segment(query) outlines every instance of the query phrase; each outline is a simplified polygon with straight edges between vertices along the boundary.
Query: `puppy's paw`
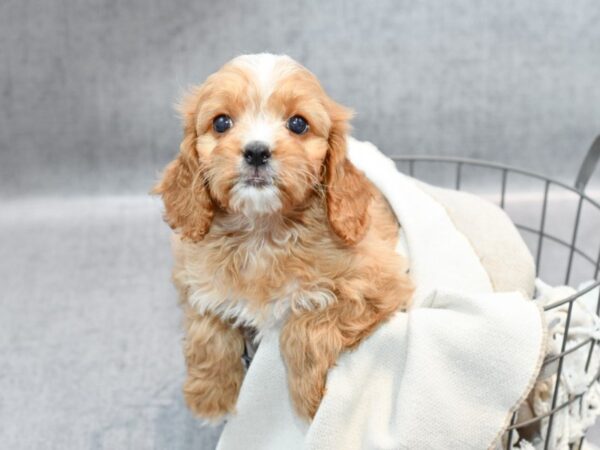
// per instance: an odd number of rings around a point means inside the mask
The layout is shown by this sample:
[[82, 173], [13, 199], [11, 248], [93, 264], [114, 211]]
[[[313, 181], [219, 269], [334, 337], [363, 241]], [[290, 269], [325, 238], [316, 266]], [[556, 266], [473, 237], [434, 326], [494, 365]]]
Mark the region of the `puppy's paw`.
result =
[[289, 374], [288, 379], [289, 389], [293, 404], [296, 411], [299, 416], [307, 420], [311, 421], [314, 417], [319, 407], [325, 392], [325, 388], [326, 376], [317, 374], [304, 373], [297, 376]]
[[230, 374], [218, 380], [213, 380], [189, 374], [183, 388], [184, 398], [188, 408], [206, 424], [217, 426], [224, 422], [228, 416], [234, 413], [240, 386], [243, 377], [235, 374]]
[[324, 312], [320, 310], [292, 316], [284, 326], [280, 338], [280, 346], [282, 355], [286, 365], [289, 392], [294, 406], [299, 416], [311, 421], [318, 409], [325, 392], [326, 379], [329, 370], [334, 364], [343, 347], [343, 339], [334, 321], [323, 320]]

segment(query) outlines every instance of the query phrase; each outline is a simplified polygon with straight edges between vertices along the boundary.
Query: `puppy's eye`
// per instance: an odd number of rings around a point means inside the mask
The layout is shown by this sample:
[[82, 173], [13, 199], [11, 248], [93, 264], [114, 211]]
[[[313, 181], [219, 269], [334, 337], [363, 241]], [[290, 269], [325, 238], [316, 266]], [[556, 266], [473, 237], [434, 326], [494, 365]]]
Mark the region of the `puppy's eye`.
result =
[[301, 135], [308, 131], [309, 126], [306, 120], [302, 116], [296, 115], [290, 118], [287, 123], [287, 128], [291, 131], [296, 134]]
[[228, 115], [222, 114], [213, 119], [213, 129], [218, 133], [223, 133], [229, 129], [233, 126], [233, 122], [231, 118]]

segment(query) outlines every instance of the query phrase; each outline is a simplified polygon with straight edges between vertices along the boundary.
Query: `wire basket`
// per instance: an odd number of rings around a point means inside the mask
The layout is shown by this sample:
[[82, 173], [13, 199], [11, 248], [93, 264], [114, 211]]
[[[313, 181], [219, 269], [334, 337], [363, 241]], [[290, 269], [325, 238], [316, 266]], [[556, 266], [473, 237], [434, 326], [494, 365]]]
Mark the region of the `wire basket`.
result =
[[[556, 366], [556, 380], [561, 380], [564, 358], [575, 352], [587, 352], [586, 373], [590, 367], [590, 362], [598, 341], [591, 337], [568, 348], [572, 313], [576, 302], [599, 286], [600, 258], [600, 244], [594, 249], [595, 245], [581, 238], [584, 219], [592, 218], [587, 228], [592, 238], [600, 236], [600, 204], [584, 192], [600, 156], [600, 136], [597, 136], [580, 168], [574, 187], [533, 172], [513, 167], [479, 160], [449, 157], [421, 156], [391, 156], [404, 172], [424, 181], [458, 190], [478, 190], [464, 187], [468, 177], [477, 171], [484, 172], [488, 186], [490, 177], [500, 182], [496, 192], [483, 192], [483, 197], [495, 197], [497, 204], [510, 215], [534, 255], [538, 276], [554, 284], [573, 285], [575, 278], [591, 281], [575, 294], [545, 306], [545, 311], [567, 306], [567, 314], [559, 353], [545, 359], [542, 369], [552, 364]], [[554, 382], [550, 411], [544, 414], [527, 420], [520, 420], [515, 412], [504, 437], [503, 448], [510, 449], [520, 438], [519, 433], [524, 427], [538, 424], [543, 449], [549, 449], [556, 415], [562, 410], [577, 402], [581, 402], [588, 391], [570, 397], [565, 401], [559, 401], [560, 382]], [[532, 223], [524, 223], [517, 209], [510, 209], [512, 181], [519, 187], [521, 193], [525, 185], [528, 192], [532, 192], [531, 184], [537, 184], [539, 195], [531, 195], [523, 201], [528, 217], [534, 210], [539, 214]], [[582, 447], [584, 435], [578, 441], [569, 444], [569, 448], [578, 449]], [[595, 314], [600, 314], [600, 294], [595, 302]], [[600, 373], [596, 373], [587, 388], [600, 379]], [[551, 215], [552, 205], [558, 205], [558, 215]], [[473, 186], [482, 186], [481, 173]], [[432, 165], [437, 166], [434, 171], [430, 170]]]

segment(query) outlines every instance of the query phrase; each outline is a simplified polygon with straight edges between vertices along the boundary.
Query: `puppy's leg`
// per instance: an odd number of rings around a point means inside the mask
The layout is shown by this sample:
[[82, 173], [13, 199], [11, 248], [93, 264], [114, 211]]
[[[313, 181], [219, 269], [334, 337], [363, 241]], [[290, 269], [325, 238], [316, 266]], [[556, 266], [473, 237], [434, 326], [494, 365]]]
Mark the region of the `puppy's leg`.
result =
[[284, 326], [280, 339], [282, 355], [286, 364], [289, 390], [294, 407], [299, 415], [307, 419], [312, 419], [317, 410], [325, 390], [326, 373], [335, 362], [344, 347], [344, 339], [336, 323], [324, 318], [321, 314], [330, 316], [329, 312], [321, 310], [292, 315]]
[[197, 415], [211, 422], [218, 422], [224, 415], [234, 412], [239, 391], [244, 375], [244, 370], [242, 359], [244, 348], [244, 339], [240, 330], [232, 327], [225, 323], [217, 317], [209, 314], [199, 315], [189, 306], [185, 306], [186, 320], [186, 333], [184, 351], [187, 368], [187, 377], [183, 389], [186, 402], [189, 408]]
[[337, 302], [323, 309], [293, 313], [283, 328], [280, 341], [282, 354], [287, 367], [288, 383], [293, 403], [299, 415], [308, 419], [312, 419], [318, 408], [325, 391], [327, 372], [335, 363], [342, 351], [355, 347], [366, 337], [371, 334], [376, 326], [387, 319], [397, 310], [408, 306], [413, 289], [407, 278], [403, 279], [395, 274], [386, 277], [380, 273], [379, 276], [385, 289], [379, 289], [376, 282], [356, 280], [338, 285]]

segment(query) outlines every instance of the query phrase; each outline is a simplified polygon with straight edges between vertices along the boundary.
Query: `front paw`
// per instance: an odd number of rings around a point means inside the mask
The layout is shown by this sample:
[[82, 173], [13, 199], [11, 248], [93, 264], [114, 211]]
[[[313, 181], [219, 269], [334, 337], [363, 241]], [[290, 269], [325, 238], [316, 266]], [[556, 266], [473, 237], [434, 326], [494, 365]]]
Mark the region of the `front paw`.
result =
[[329, 370], [334, 364], [343, 348], [343, 338], [334, 321], [322, 320], [323, 311], [312, 311], [291, 317], [284, 326], [280, 338], [281, 352], [286, 365], [290, 396], [296, 411], [300, 417], [310, 420], [315, 416], [325, 392], [326, 379]]
[[301, 373], [294, 375], [290, 374], [288, 377], [289, 390], [294, 407], [299, 416], [310, 421], [313, 419], [319, 407], [325, 392], [326, 375], [313, 373]]
[[234, 413], [242, 380], [242, 374], [229, 374], [218, 380], [210, 379], [189, 372], [183, 388], [184, 399], [189, 409], [197, 416], [203, 419], [208, 424], [215, 426], [221, 424], [229, 415]]

